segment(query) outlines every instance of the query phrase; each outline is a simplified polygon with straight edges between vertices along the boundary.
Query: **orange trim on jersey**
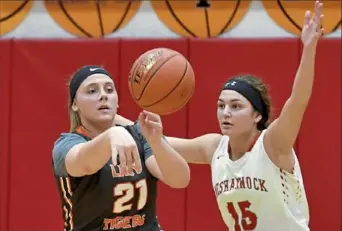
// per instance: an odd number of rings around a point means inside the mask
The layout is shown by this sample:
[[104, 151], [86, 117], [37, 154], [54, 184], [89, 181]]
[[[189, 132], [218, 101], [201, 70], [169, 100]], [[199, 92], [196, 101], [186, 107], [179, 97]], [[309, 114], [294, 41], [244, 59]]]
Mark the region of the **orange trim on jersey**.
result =
[[70, 179], [69, 177], [60, 177], [60, 183], [61, 189], [63, 193], [63, 196], [65, 203], [69, 205], [69, 206], [64, 205], [63, 207], [64, 213], [65, 211], [64, 223], [65, 231], [72, 231], [74, 228], [73, 220], [72, 207], [73, 207], [72, 204], [71, 200], [72, 192], [71, 188]]
[[89, 137], [89, 133], [88, 132], [83, 126], [80, 126], [76, 128], [75, 131], [76, 132], [79, 134], [83, 135], [87, 137]]

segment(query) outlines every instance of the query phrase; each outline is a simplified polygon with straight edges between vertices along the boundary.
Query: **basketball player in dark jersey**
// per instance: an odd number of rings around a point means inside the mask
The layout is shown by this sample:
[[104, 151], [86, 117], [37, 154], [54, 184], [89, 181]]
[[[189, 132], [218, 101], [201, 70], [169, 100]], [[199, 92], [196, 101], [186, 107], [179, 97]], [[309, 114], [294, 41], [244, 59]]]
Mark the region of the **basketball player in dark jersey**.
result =
[[109, 230], [132, 231], [161, 231], [156, 215], [157, 180], [160, 180], [174, 188], [183, 188], [188, 185], [190, 178], [189, 167], [185, 161], [162, 137], [162, 124], [159, 116], [148, 112], [141, 113], [139, 117], [140, 126], [134, 125], [122, 127], [113, 125], [117, 109], [118, 96], [115, 90], [114, 83], [107, 71], [97, 66], [86, 66], [79, 69], [72, 77], [69, 87], [69, 109], [71, 128], [69, 133], [62, 133], [54, 145], [53, 152], [53, 167], [57, 185], [62, 203], [62, 208], [64, 223], [64, 231], [92, 231]]

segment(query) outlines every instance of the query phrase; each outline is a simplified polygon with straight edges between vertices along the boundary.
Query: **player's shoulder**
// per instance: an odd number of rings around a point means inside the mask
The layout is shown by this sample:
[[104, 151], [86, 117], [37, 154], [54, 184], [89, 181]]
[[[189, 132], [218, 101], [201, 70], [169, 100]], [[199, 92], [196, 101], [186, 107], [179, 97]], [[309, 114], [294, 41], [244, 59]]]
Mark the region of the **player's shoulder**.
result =
[[60, 133], [60, 134], [54, 143], [55, 146], [60, 143], [63, 142], [77, 140], [83, 141], [87, 141], [87, 138], [77, 133], [69, 132], [62, 132], [64, 133]]
[[87, 138], [79, 134], [71, 132], [64, 132], [59, 135], [59, 136], [55, 141], [53, 147], [53, 151], [54, 153], [60, 150], [60, 149], [64, 149], [65, 146], [69, 147], [81, 143], [87, 142], [88, 140]]
[[216, 149], [219, 144], [221, 140], [224, 136], [220, 134], [216, 133], [207, 133], [209, 134], [202, 135], [199, 140], [202, 144], [203, 145], [211, 149]]
[[55, 174], [59, 176], [66, 176], [68, 175], [66, 170], [65, 163], [65, 158], [70, 150], [76, 145], [87, 142], [87, 138], [82, 136], [82, 135], [74, 133], [61, 133], [57, 139], [54, 143], [53, 149], [52, 152], [52, 157]]
[[209, 133], [204, 135], [203, 135], [196, 138], [196, 145], [198, 145], [203, 151], [206, 157], [210, 164], [210, 161], [212, 158], [215, 152], [218, 147], [223, 136], [221, 134], [215, 133]]

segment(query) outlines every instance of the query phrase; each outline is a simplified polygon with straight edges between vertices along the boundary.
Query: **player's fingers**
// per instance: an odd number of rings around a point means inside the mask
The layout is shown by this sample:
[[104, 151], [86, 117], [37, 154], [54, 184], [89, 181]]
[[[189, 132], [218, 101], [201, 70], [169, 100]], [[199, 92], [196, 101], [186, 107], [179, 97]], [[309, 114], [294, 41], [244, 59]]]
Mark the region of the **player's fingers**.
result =
[[124, 168], [126, 167], [126, 156], [125, 151], [123, 146], [118, 146], [117, 150], [118, 148], [118, 150], [120, 165], [121, 166]]
[[321, 18], [322, 14], [323, 4], [318, 1], [317, 1], [315, 5], [315, 15], [314, 19], [316, 23], [316, 25], [317, 23], [320, 29], [321, 26]]
[[317, 34], [318, 39], [320, 37], [324, 34], [324, 28], [321, 28], [319, 32]]
[[118, 152], [116, 148], [112, 148], [111, 152], [112, 154], [112, 161], [114, 166], [118, 165], [117, 164], [118, 154]]
[[145, 124], [146, 119], [146, 115], [145, 114], [141, 112], [139, 115], [138, 119], [140, 124], [140, 125], [144, 126]]
[[319, 33], [322, 28], [322, 26], [324, 15], [320, 15], [319, 20], [317, 22], [317, 33], [318, 31]]
[[134, 163], [135, 168], [138, 173], [140, 173], [142, 170], [142, 166], [140, 157], [139, 152], [137, 147], [135, 147], [132, 151]]
[[158, 129], [161, 128], [161, 125], [159, 121], [157, 122], [149, 120], [146, 121], [146, 122], [150, 127]]
[[133, 156], [132, 158], [133, 152], [132, 154], [134, 146], [133, 147], [131, 146], [126, 146], [125, 149], [125, 153], [126, 161], [127, 169], [129, 173], [132, 173], [133, 167]]
[[323, 5], [324, 4], [319, 1], [316, 1], [315, 6], [315, 14], [319, 17], [322, 13]]
[[144, 110], [143, 113], [144, 114], [146, 115], [148, 120], [157, 122], [160, 121], [160, 116], [154, 113], [147, 111]]
[[311, 17], [311, 12], [310, 11], [306, 11], [305, 13], [304, 20], [304, 27], [307, 27], [309, 25]]
[[116, 166], [117, 164], [118, 151], [116, 145], [112, 143], [114, 142], [110, 141], [110, 145], [112, 158], [113, 165]]

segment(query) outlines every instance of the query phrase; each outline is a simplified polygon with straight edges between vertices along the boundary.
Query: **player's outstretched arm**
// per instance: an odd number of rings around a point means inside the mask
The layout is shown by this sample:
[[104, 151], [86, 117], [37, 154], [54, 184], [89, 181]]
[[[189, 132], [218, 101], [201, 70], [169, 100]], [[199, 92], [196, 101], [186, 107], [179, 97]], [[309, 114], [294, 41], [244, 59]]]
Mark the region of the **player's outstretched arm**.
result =
[[172, 137], [166, 137], [167, 140], [173, 149], [174, 148], [188, 163], [197, 164], [210, 164], [213, 155], [217, 147], [222, 135], [212, 133], [214, 134], [208, 134], [198, 137], [191, 139], [187, 139]]
[[[106, 164], [111, 157], [116, 161], [116, 158], [119, 153], [121, 159], [126, 159], [126, 155], [134, 153], [137, 155], [134, 159], [139, 159], [139, 164], [137, 161], [137, 167], [141, 167], [140, 158], [138, 158], [136, 143], [129, 133], [123, 127], [113, 127], [99, 135], [90, 141], [86, 141], [76, 134], [72, 134], [69, 136], [60, 138], [55, 144], [53, 151], [53, 156], [55, 172], [58, 176], [64, 177], [70, 175], [70, 176], [79, 177], [94, 174]], [[125, 158], [121, 157], [125, 154]]]
[[301, 37], [303, 45], [303, 51], [301, 61], [295, 77], [291, 95], [286, 102], [279, 116], [269, 127], [265, 134], [264, 143], [265, 149], [272, 160], [279, 167], [291, 172], [294, 165], [294, 157], [292, 154], [292, 149], [299, 132], [304, 113], [309, 102], [313, 86], [316, 50], [317, 43], [323, 31], [321, 24], [323, 16], [322, 13], [322, 4], [318, 0], [315, 4], [315, 10], [314, 17], [311, 17], [311, 13], [309, 11], [305, 13], [304, 25]]
[[139, 116], [139, 124], [136, 125], [140, 131], [144, 138], [145, 160], [146, 165], [151, 174], [165, 183], [171, 187], [176, 188], [186, 188], [190, 181], [190, 169], [187, 163], [168, 143], [163, 136], [162, 131], [162, 125], [160, 117], [156, 114], [144, 111]]
[[[171, 146], [174, 149], [189, 163], [196, 164], [210, 164], [212, 155], [217, 147], [222, 135], [213, 133], [212, 134], [208, 134], [198, 137], [192, 139], [188, 139], [173, 137], [166, 137], [167, 141]], [[133, 124], [134, 122], [127, 119], [119, 115], [115, 116], [115, 124], [124, 126]]]

